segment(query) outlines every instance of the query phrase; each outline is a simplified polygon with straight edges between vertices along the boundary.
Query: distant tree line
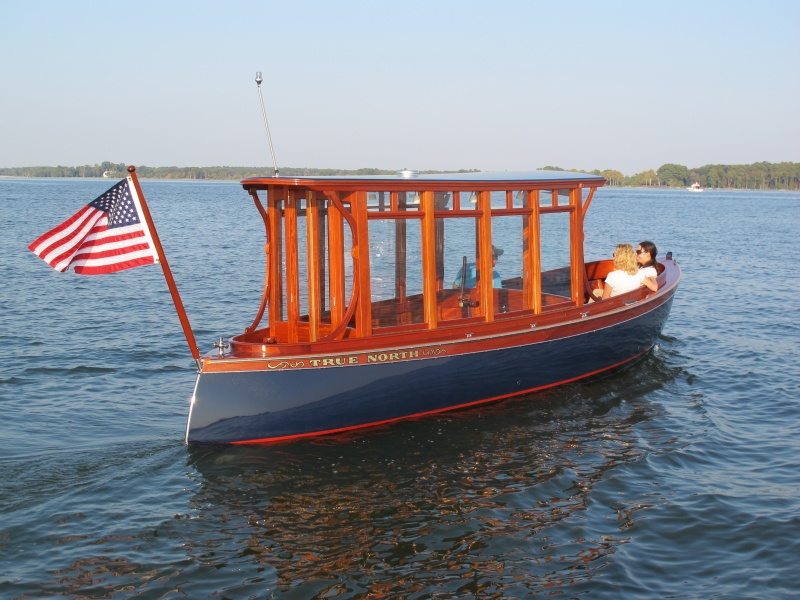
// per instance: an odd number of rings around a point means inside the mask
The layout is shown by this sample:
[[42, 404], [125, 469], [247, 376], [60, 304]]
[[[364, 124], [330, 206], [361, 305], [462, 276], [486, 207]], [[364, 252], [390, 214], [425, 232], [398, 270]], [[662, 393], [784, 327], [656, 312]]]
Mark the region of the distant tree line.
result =
[[[800, 163], [783, 162], [779, 163], [760, 162], [747, 165], [709, 165], [692, 169], [676, 164], [664, 164], [656, 170], [647, 170], [628, 177], [616, 170], [594, 170], [590, 173], [606, 177], [610, 186], [649, 187], [687, 187], [696, 181], [704, 188], [748, 189], [763, 190], [800, 190]], [[548, 169], [562, 170], [557, 167], [544, 167]]]
[[[676, 164], [664, 164], [656, 170], [647, 170], [628, 177], [616, 170], [594, 170], [590, 173], [606, 177], [610, 186], [657, 187], [687, 187], [696, 181], [705, 188], [780, 190], [800, 190], [800, 163], [783, 162], [779, 163], [760, 162], [748, 165], [709, 165], [692, 169]], [[158, 167], [136, 166], [138, 177], [149, 179], [228, 180], [237, 180], [257, 176], [270, 176], [274, 173], [270, 167]], [[127, 174], [127, 164], [104, 162], [100, 164], [77, 166], [0, 168], [0, 176], [31, 177], [105, 177], [119, 179]], [[280, 169], [280, 174], [284, 176], [381, 175], [395, 174], [396, 170], [384, 170], [373, 168], [365, 168], [354, 170], [285, 167]], [[475, 172], [475, 169], [456, 171], [421, 171], [422, 173]], [[554, 166], [544, 166], [550, 170], [567, 170]]]
[[[274, 173], [270, 167], [178, 167], [174, 166], [162, 167], [150, 167], [142, 165], [135, 168], [139, 178], [154, 179], [223, 180], [237, 180], [257, 176], [270, 176]], [[33, 177], [104, 177], [120, 179], [126, 176], [128, 164], [122, 163], [112, 163], [107, 161], [100, 164], [71, 167], [65, 166], [45, 167], [0, 168], [0, 176]], [[296, 168], [281, 168], [280, 173], [287, 176], [360, 175], [387, 174], [396, 172], [369, 168], [353, 170]]]

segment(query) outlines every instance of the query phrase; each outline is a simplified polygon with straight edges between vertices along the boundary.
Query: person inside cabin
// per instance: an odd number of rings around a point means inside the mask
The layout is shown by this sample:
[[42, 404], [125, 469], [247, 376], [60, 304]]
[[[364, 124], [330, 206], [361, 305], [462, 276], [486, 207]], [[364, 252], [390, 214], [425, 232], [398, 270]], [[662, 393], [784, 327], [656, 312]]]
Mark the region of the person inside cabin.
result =
[[640, 272], [646, 277], [651, 279], [653, 284], [657, 290], [656, 280], [658, 275], [656, 257], [657, 253], [657, 249], [654, 243], [650, 241], [643, 241], [638, 244], [636, 251], [638, 265]]
[[[501, 277], [495, 267], [499, 257], [504, 253], [503, 249], [497, 247], [493, 245], [492, 250], [493, 282], [493, 287], [498, 288], [502, 287]], [[465, 288], [475, 288], [477, 284], [477, 266], [475, 262], [466, 264], [466, 271]], [[453, 288], [461, 288], [462, 278], [462, 270], [459, 269], [457, 276], [453, 283]]]
[[605, 280], [602, 298], [604, 299], [616, 296], [637, 289], [643, 285], [652, 291], [656, 291], [657, 287], [653, 278], [645, 276], [638, 267], [637, 256], [631, 244], [618, 244], [613, 255], [614, 265], [614, 270], [610, 272]]

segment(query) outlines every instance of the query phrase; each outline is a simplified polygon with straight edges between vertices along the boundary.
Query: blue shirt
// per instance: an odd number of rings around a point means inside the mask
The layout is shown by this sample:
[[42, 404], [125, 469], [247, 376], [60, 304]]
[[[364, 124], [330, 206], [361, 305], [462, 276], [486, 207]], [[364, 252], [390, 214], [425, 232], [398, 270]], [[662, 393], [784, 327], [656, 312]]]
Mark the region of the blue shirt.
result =
[[[475, 288], [477, 283], [477, 270], [476, 263], [468, 263], [466, 269], [466, 281], [465, 288]], [[498, 288], [503, 287], [499, 273], [495, 270], [493, 270], [493, 287]], [[462, 273], [460, 269], [453, 283], [454, 288], [461, 288], [461, 279]]]

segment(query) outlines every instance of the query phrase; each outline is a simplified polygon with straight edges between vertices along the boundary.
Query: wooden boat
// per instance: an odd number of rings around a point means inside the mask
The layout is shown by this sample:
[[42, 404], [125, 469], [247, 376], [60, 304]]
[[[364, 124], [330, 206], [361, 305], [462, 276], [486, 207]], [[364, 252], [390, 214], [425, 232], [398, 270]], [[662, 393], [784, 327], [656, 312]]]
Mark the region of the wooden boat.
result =
[[[269, 177], [242, 180], [266, 228], [266, 274], [261, 303], [251, 325], [201, 358], [186, 430], [186, 443], [233, 443], [266, 442], [344, 431], [485, 403], [594, 376], [630, 363], [652, 349], [667, 317], [682, 273], [670, 256], [660, 263], [657, 293], [643, 288], [599, 302], [592, 295], [612, 268], [611, 261], [584, 262], [583, 222], [595, 191], [606, 182], [602, 177], [570, 172], [423, 174], [403, 170], [395, 176], [337, 177]], [[477, 276], [468, 282], [469, 269]]]

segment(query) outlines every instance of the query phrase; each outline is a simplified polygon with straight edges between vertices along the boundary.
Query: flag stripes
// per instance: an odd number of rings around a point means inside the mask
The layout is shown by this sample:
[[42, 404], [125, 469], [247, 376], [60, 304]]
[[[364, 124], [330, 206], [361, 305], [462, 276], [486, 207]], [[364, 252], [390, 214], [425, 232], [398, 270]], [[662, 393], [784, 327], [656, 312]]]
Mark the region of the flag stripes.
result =
[[30, 245], [29, 249], [56, 270], [64, 272], [73, 266], [75, 273], [86, 275], [104, 274], [158, 262], [151, 235], [141, 215], [140, 203], [134, 187], [128, 178], [120, 182], [66, 221], [41, 236]]

